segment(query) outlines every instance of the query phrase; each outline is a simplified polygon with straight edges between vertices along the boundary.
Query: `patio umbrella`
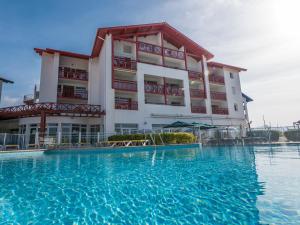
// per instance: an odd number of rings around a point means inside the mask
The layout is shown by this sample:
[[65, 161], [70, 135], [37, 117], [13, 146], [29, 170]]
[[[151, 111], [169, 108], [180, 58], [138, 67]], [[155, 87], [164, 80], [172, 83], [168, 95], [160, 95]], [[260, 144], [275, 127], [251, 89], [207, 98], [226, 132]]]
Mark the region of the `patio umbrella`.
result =
[[192, 122], [193, 127], [200, 128], [198, 129], [205, 130], [209, 129], [218, 128], [216, 126], [208, 124], [202, 123], [193, 122], [193, 124]]
[[173, 123], [165, 126], [162, 128], [186, 128], [184, 127], [189, 128], [193, 127], [193, 124], [188, 123], [180, 121], [177, 121]]

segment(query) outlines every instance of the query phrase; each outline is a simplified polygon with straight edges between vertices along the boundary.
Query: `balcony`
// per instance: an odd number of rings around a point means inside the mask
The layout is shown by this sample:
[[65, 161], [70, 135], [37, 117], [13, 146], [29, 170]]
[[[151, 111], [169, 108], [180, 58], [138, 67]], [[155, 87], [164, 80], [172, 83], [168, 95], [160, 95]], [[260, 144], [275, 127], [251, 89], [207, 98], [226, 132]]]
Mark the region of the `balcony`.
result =
[[194, 113], [201, 113], [206, 114], [206, 107], [204, 106], [191, 106], [191, 112]]
[[114, 80], [113, 86], [115, 88], [113, 89], [125, 91], [137, 92], [137, 83], [136, 81], [120, 80]]
[[229, 114], [228, 109], [229, 108], [224, 108], [214, 107], [216, 108], [212, 108], [212, 113], [215, 114], [224, 115], [228, 115]]
[[204, 90], [196, 89], [190, 89], [190, 97], [193, 98], [206, 98], [206, 95]]
[[203, 74], [201, 72], [189, 71], [188, 70], [188, 75], [190, 80], [199, 80], [204, 78]]
[[225, 83], [224, 77], [223, 76], [215, 75], [210, 75], [209, 78], [210, 83], [218, 84], [220, 85], [224, 85]]
[[152, 83], [145, 82], [144, 86], [145, 90], [145, 93], [152, 94], [164, 95], [164, 85], [154, 84], [150, 84]]
[[57, 95], [57, 97], [60, 98], [77, 99], [80, 100], [87, 100], [88, 98], [88, 92], [86, 91], [84, 92], [77, 93], [71, 92], [60, 92], [62, 93], [58, 92]]
[[85, 70], [78, 69], [74, 69], [66, 67], [59, 67], [58, 77], [62, 79], [78, 80], [83, 81], [88, 81], [88, 72]]
[[131, 70], [135, 71], [137, 69], [137, 65], [136, 61], [129, 58], [119, 57], [115, 56], [114, 58], [113, 65], [116, 68], [126, 70]]
[[213, 91], [209, 94], [211, 94], [211, 99], [216, 100], [226, 101], [227, 100], [226, 93], [222, 92], [213, 92]]
[[133, 101], [130, 99], [126, 100], [115, 100], [115, 109], [126, 110], [138, 110], [138, 103], [137, 101]]

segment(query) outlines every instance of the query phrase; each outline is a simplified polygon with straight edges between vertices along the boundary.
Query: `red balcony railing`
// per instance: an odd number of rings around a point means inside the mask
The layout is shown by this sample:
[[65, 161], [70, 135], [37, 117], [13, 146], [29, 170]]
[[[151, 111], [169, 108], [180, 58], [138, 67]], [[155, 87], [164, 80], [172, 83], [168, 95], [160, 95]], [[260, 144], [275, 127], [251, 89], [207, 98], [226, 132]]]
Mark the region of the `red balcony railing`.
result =
[[121, 57], [119, 57], [115, 56], [114, 59], [113, 64], [115, 68], [117, 68], [129, 70], [135, 70], [137, 69], [137, 65], [136, 61], [129, 58]]
[[140, 51], [149, 53], [154, 54], [161, 55], [162, 53], [162, 48], [160, 46], [147, 43], [143, 42], [138, 42], [138, 50]]
[[152, 84], [147, 82], [146, 81], [144, 85], [145, 91], [145, 93], [153, 94], [157, 94], [164, 95], [164, 86], [162, 85], [156, 84]]
[[213, 92], [213, 91], [209, 94], [211, 94], [211, 98], [214, 100], [221, 100], [226, 101], [227, 100], [226, 93], [222, 92]]
[[167, 84], [166, 89], [166, 93], [167, 95], [176, 96], [184, 96], [184, 92], [181, 88], [177, 87], [168, 86]]
[[206, 112], [206, 107], [204, 106], [191, 106], [191, 112], [194, 113], [201, 113], [205, 114]]
[[206, 97], [205, 92], [204, 90], [196, 89], [190, 89], [190, 97], [195, 98], [204, 98]]
[[131, 91], [136, 92], [137, 90], [137, 82], [133, 81], [123, 80], [114, 80], [114, 88], [118, 90], [129, 91]]
[[204, 77], [203, 74], [201, 72], [189, 71], [188, 72], [189, 79], [194, 80], [204, 79], [202, 78]]
[[227, 108], [212, 108], [212, 112], [213, 114], [228, 115], [229, 113]]
[[209, 80], [212, 84], [213, 83], [224, 85], [225, 83], [224, 77], [217, 75], [211, 75], [209, 76]]
[[87, 100], [88, 98], [88, 93], [87, 91], [85, 92], [75, 93], [69, 92], [71, 93], [67, 92], [58, 92], [57, 97], [60, 98], [67, 98], [74, 99]]
[[70, 79], [75, 80], [88, 81], [88, 72], [85, 70], [69, 68], [70, 67], [59, 67], [58, 77], [64, 79]]
[[115, 109], [128, 110], [138, 110], [138, 103], [136, 101], [128, 100], [115, 100]]

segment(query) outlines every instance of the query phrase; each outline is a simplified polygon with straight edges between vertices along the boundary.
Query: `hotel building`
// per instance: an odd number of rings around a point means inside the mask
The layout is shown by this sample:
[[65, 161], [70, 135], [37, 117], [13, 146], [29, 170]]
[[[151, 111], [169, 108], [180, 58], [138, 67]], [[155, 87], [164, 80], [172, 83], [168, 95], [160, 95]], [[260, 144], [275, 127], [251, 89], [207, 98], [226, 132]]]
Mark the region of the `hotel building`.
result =
[[165, 22], [148, 24], [102, 28], [98, 28], [91, 54], [87, 55], [46, 48], [46, 49], [35, 48], [35, 52], [41, 57], [41, 70], [39, 91], [35, 90], [33, 95], [24, 95], [24, 105], [0, 109], [0, 126], [4, 130], [8, 121], [14, 129], [31, 136], [39, 130], [40, 135], [55, 134], [61, 134], [58, 138], [59, 143], [66, 133], [80, 133], [80, 136], [98, 133], [128, 133], [140, 130], [156, 130], [175, 121], [194, 122], [201, 122], [215, 125], [247, 128], [247, 122], [245, 117], [239, 73], [247, 70], [242, 68], [211, 61], [214, 55]]

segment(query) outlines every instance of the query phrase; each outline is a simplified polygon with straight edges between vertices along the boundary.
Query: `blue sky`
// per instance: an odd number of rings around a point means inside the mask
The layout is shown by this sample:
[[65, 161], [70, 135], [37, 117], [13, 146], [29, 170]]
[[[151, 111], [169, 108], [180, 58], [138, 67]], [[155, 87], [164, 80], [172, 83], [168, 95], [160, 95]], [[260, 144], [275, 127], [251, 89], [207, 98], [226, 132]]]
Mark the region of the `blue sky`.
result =
[[247, 68], [248, 72], [241, 74], [242, 89], [256, 100], [249, 105], [250, 116], [255, 126], [262, 125], [262, 115], [273, 125], [290, 125], [293, 121], [300, 120], [300, 92], [298, 87], [300, 83], [300, 32], [296, 28], [300, 19], [297, 9], [300, 5], [298, 0], [190, 0], [132, 1], [63, 0], [32, 0], [24, 1], [0, 0], [0, 75], [15, 81], [15, 85], [4, 85], [2, 106], [19, 103], [23, 95], [32, 93], [33, 85], [39, 82], [40, 68], [41, 64], [39, 56], [33, 51], [34, 47], [47, 48], [45, 47], [90, 54], [97, 27], [157, 22], [166, 21], [209, 50], [216, 56], [214, 60]]

